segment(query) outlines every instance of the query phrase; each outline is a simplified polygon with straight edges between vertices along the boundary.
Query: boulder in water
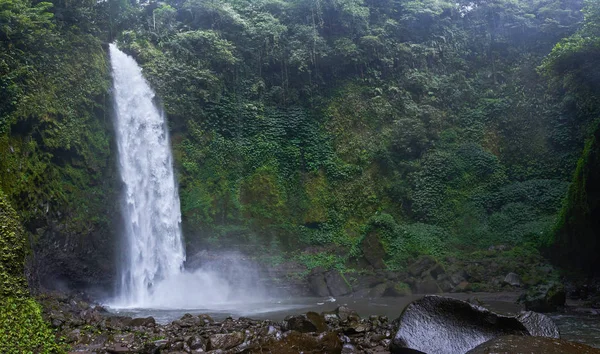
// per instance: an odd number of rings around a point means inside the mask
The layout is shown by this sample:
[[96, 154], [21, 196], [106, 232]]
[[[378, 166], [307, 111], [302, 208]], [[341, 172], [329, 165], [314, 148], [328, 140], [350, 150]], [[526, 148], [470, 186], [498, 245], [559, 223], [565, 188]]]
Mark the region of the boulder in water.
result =
[[449, 354], [464, 353], [491, 339], [501, 336], [509, 335], [528, 336], [532, 334], [541, 335], [558, 336], [558, 331], [552, 321], [545, 316], [540, 314], [516, 317], [505, 316], [494, 313], [482, 307], [456, 299], [438, 296], [426, 296], [423, 298], [412, 302], [404, 311], [398, 320], [399, 328], [390, 346], [391, 353], [405, 353], [407, 348], [429, 353]]

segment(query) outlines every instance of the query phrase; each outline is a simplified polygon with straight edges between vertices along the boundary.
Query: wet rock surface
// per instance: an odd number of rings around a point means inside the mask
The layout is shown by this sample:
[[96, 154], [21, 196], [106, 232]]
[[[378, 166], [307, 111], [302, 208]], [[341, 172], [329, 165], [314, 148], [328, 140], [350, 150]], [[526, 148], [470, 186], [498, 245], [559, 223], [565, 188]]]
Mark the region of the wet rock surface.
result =
[[555, 324], [546, 316], [539, 314], [524, 313], [517, 317], [513, 317], [496, 314], [482, 307], [464, 301], [438, 296], [426, 296], [410, 304], [398, 319], [399, 328], [391, 344], [390, 349], [392, 353], [403, 353], [408, 348], [430, 353], [464, 353], [487, 341], [497, 337], [506, 335], [529, 336], [533, 333], [537, 335], [546, 335], [558, 338], [558, 330]]
[[[289, 316], [283, 321], [257, 320], [246, 318], [216, 320], [205, 314], [196, 315], [186, 314], [168, 324], [157, 323], [152, 317], [135, 318], [112, 315], [104, 309], [72, 296], [46, 296], [39, 299], [43, 305], [45, 318], [54, 325], [58, 336], [64, 338], [70, 352], [101, 353], [258, 353], [391, 353], [464, 353], [491, 339], [509, 334], [524, 336], [558, 336], [558, 331], [552, 321], [544, 315], [526, 311], [515, 317], [501, 316], [475, 305], [460, 301], [436, 296], [429, 296], [412, 303], [398, 320], [391, 322], [384, 316], [361, 317], [350, 307], [343, 305], [332, 311], [319, 313], [313, 312]], [[488, 342], [499, 354], [504, 347], [497, 346], [514, 343], [528, 349], [537, 343], [512, 340], [501, 342]], [[414, 316], [415, 309], [436, 312], [418, 316]], [[580, 351], [584, 353], [597, 353], [597, 351]]]
[[310, 312], [289, 316], [284, 321], [256, 320], [242, 317], [237, 319], [229, 318], [222, 321], [216, 321], [206, 314], [197, 315], [187, 314], [168, 324], [157, 324], [153, 317], [135, 318], [123, 316], [113, 316], [100, 307], [94, 307], [76, 298], [46, 296], [40, 299], [45, 310], [44, 315], [51, 323], [55, 323], [57, 334], [64, 337], [70, 346], [70, 352], [101, 353], [279, 353], [389, 353], [388, 348], [395, 329], [385, 316], [372, 316], [363, 319], [352, 309], [342, 306], [331, 312], [325, 313]]
[[527, 336], [516, 336], [512, 335], [495, 338], [478, 346], [467, 353], [469, 354], [490, 354], [519, 353], [542, 354], [600, 354], [600, 350], [581, 344], [554, 338]]
[[561, 284], [554, 282], [540, 285], [529, 290], [521, 299], [527, 310], [541, 312], [552, 312], [565, 305], [566, 297], [566, 293], [565, 289]]

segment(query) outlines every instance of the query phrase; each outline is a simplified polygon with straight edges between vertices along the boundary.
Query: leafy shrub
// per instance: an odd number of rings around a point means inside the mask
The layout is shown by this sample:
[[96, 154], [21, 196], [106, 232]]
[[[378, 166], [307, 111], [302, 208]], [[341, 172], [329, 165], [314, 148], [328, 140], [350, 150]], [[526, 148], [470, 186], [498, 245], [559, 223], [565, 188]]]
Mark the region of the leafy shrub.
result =
[[59, 353], [64, 352], [62, 348], [56, 344], [53, 332], [42, 318], [40, 305], [33, 299], [29, 298], [23, 298], [7, 297], [0, 300], [0, 329], [0, 352], [8, 354], [35, 353]]
[[53, 353], [61, 351], [54, 341], [54, 335], [42, 318], [40, 306], [32, 299], [28, 297], [27, 283], [24, 274], [24, 267], [25, 257], [28, 250], [24, 232], [18, 220], [16, 213], [0, 189], [0, 304], [0, 353]]

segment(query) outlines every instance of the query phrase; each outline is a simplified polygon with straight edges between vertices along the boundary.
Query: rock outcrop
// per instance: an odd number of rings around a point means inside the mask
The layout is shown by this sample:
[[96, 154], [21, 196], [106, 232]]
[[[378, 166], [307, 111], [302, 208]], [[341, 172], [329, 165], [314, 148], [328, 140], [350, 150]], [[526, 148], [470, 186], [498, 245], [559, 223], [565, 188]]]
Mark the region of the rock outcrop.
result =
[[456, 299], [438, 296], [427, 296], [410, 304], [398, 319], [399, 327], [390, 347], [391, 353], [405, 353], [407, 348], [429, 353], [450, 354], [468, 352], [483, 343], [497, 337], [509, 335], [525, 336], [536, 335], [543, 335], [558, 338], [558, 330], [556, 326], [549, 318], [540, 314], [524, 313], [517, 317], [513, 317], [496, 314], [482, 307]]

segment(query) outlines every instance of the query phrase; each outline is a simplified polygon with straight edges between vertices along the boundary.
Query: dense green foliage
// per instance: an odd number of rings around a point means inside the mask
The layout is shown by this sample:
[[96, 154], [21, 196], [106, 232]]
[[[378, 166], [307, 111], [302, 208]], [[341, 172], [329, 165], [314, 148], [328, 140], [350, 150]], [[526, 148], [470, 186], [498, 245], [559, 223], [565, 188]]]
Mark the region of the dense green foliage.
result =
[[[81, 239], [94, 243], [92, 233], [104, 233], [102, 237], [108, 239], [110, 214], [114, 208], [112, 172], [114, 168], [110, 151], [110, 118], [105, 116], [108, 100], [109, 78], [105, 52], [98, 37], [102, 32], [93, 23], [96, 18], [95, 2], [33, 2], [25, 0], [0, 0], [0, 191], [0, 295], [0, 353], [44, 353], [61, 351], [54, 343], [54, 335], [42, 319], [39, 305], [29, 296], [28, 279], [32, 285], [51, 284], [54, 276], [52, 262], [77, 257], [77, 250], [71, 245]], [[26, 257], [31, 251], [46, 252], [45, 264], [37, 269], [29, 267], [29, 279], [25, 278]]]
[[23, 270], [28, 249], [25, 235], [16, 213], [0, 189], [0, 310], [0, 352], [5, 353], [52, 353], [59, 352], [60, 348], [55, 344], [54, 335], [42, 318], [40, 307], [29, 295], [27, 284]]
[[600, 177], [600, 46], [600, 0], [588, 0], [584, 9], [585, 19], [581, 30], [557, 44], [540, 68], [555, 84], [560, 86], [565, 90], [569, 109], [575, 113], [577, 119], [588, 132], [589, 137], [577, 166], [567, 198], [549, 243], [551, 250], [557, 261], [566, 266], [574, 267], [592, 274], [598, 274], [600, 270], [597, 254], [600, 249], [598, 238], [600, 207], [598, 203], [600, 192], [598, 181]]
[[207, 241], [226, 247], [235, 244], [256, 242], [285, 250], [313, 249], [299, 258], [306, 265], [319, 259], [335, 259], [334, 265], [360, 255], [359, 243], [369, 229], [381, 226], [388, 266], [401, 266], [412, 257], [425, 253], [440, 257], [449, 252], [469, 251], [497, 244], [538, 244], [551, 229], [586, 133], [560, 100], [560, 92], [550, 88], [535, 69], [557, 41], [577, 30], [581, 3], [554, 1], [514, 1], [468, 2], [311, 0], [303, 1], [191, 1], [162, 3], [139, 9], [137, 19], [119, 38], [119, 44], [137, 58], [162, 99], [170, 119], [179, 173], [185, 234], [190, 248]]
[[550, 234], [586, 138], [595, 124], [588, 111], [596, 97], [590, 93], [596, 83], [593, 57], [597, 53], [598, 15], [594, 1], [587, 2], [584, 26], [580, 28], [582, 2], [557, 0], [430, 1], [362, 0], [194, 0], [134, 3], [120, 0], [36, 3], [20, 0], [0, 0], [0, 152], [0, 186], [23, 219], [27, 232], [45, 240], [44, 228], [57, 229], [68, 241], [100, 232], [106, 240], [115, 203], [114, 158], [111, 154], [107, 58], [101, 43], [117, 38], [118, 45], [136, 57], [168, 113], [180, 188], [183, 224], [190, 254], [200, 247], [253, 247], [263, 254], [267, 248], [271, 262], [280, 262], [284, 251], [308, 267], [345, 268], [361, 257], [361, 243], [367, 234], [375, 233], [381, 242], [386, 266], [398, 269], [418, 255], [429, 254], [439, 259], [466, 254], [500, 244], [511, 246], [542, 245]]

